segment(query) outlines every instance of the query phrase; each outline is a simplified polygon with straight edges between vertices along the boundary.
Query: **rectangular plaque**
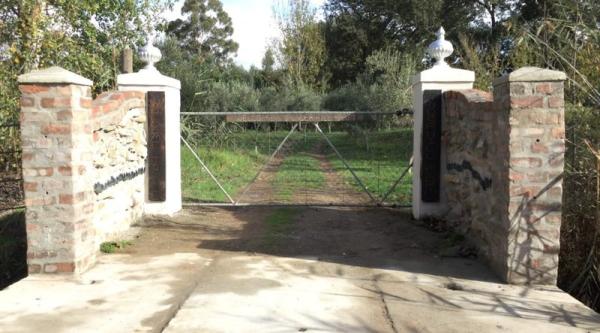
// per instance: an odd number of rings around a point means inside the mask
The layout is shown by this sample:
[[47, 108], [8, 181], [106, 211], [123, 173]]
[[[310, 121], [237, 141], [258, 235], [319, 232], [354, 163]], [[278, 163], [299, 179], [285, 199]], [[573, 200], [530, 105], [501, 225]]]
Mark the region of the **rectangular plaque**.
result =
[[421, 155], [422, 159], [421, 170], [421, 197], [423, 202], [430, 203], [440, 203], [441, 162], [442, 103], [442, 90], [425, 90], [423, 96], [423, 117], [422, 138]]
[[166, 156], [165, 133], [165, 92], [151, 91], [147, 93], [148, 148], [148, 200], [151, 202], [162, 202], [166, 201]]

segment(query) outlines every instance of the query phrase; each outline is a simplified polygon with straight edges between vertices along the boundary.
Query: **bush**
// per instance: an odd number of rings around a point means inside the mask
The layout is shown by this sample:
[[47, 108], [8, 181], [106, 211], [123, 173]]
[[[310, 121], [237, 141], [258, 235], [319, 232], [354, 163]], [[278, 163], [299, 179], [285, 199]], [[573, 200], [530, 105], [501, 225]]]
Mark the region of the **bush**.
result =
[[598, 207], [598, 184], [597, 161], [587, 145], [586, 140], [594, 147], [598, 147], [600, 143], [600, 109], [582, 107], [568, 106], [566, 111], [567, 133], [567, 148], [565, 158], [565, 168], [563, 204], [563, 220], [561, 228], [561, 248], [559, 266], [559, 287], [598, 311], [600, 310], [600, 239], [598, 238], [600, 230], [600, 222], [597, 215]]

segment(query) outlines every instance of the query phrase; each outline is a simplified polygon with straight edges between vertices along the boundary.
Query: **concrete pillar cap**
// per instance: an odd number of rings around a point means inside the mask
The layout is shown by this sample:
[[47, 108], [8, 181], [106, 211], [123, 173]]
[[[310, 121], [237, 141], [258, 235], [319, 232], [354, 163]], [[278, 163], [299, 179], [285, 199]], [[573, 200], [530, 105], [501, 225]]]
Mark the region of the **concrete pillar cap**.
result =
[[19, 76], [17, 81], [21, 84], [70, 84], [86, 86], [92, 86], [93, 82], [86, 78], [77, 74], [57, 66], [53, 66], [45, 69], [33, 71]]
[[559, 81], [563, 81], [568, 78], [564, 72], [541, 68], [535, 67], [524, 67], [498, 78], [494, 80], [493, 84], [498, 85], [503, 84], [509, 82], [536, 82]]

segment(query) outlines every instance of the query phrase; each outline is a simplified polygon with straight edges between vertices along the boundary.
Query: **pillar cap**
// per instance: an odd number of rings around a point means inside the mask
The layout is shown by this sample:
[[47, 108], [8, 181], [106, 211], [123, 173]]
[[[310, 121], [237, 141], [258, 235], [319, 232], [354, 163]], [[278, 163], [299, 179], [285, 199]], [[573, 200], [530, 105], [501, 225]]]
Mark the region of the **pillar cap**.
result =
[[117, 76], [117, 84], [119, 87], [124, 86], [142, 87], [145, 86], [161, 86], [174, 88], [180, 90], [181, 88], [181, 84], [179, 80], [169, 77], [162, 75], [159, 71], [145, 70], [141, 70], [136, 73], [121, 74]]
[[568, 78], [564, 72], [552, 70], [536, 67], [524, 67], [498, 78], [494, 80], [493, 84], [498, 85], [503, 84], [509, 82], [536, 82], [559, 81], [564, 81]]
[[45, 69], [33, 71], [19, 76], [17, 81], [21, 84], [70, 84], [86, 86], [92, 86], [93, 82], [86, 78], [63, 68], [57, 66], [53, 66]]

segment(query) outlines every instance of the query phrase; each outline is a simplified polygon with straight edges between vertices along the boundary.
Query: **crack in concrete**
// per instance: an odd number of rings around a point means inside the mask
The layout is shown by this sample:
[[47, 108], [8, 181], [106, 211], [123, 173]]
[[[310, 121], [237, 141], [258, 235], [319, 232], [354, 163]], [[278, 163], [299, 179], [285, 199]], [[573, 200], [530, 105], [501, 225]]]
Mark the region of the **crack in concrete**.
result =
[[386, 321], [389, 325], [391, 329], [394, 333], [399, 333], [399, 332], [396, 327], [392, 317], [383, 292], [380, 287], [379, 288], [378, 282], [381, 276], [382, 275], [378, 274], [376, 275], [375, 275], [372, 281], [373, 281], [373, 286], [375, 290], [376, 291], [382, 306], [383, 314]]

